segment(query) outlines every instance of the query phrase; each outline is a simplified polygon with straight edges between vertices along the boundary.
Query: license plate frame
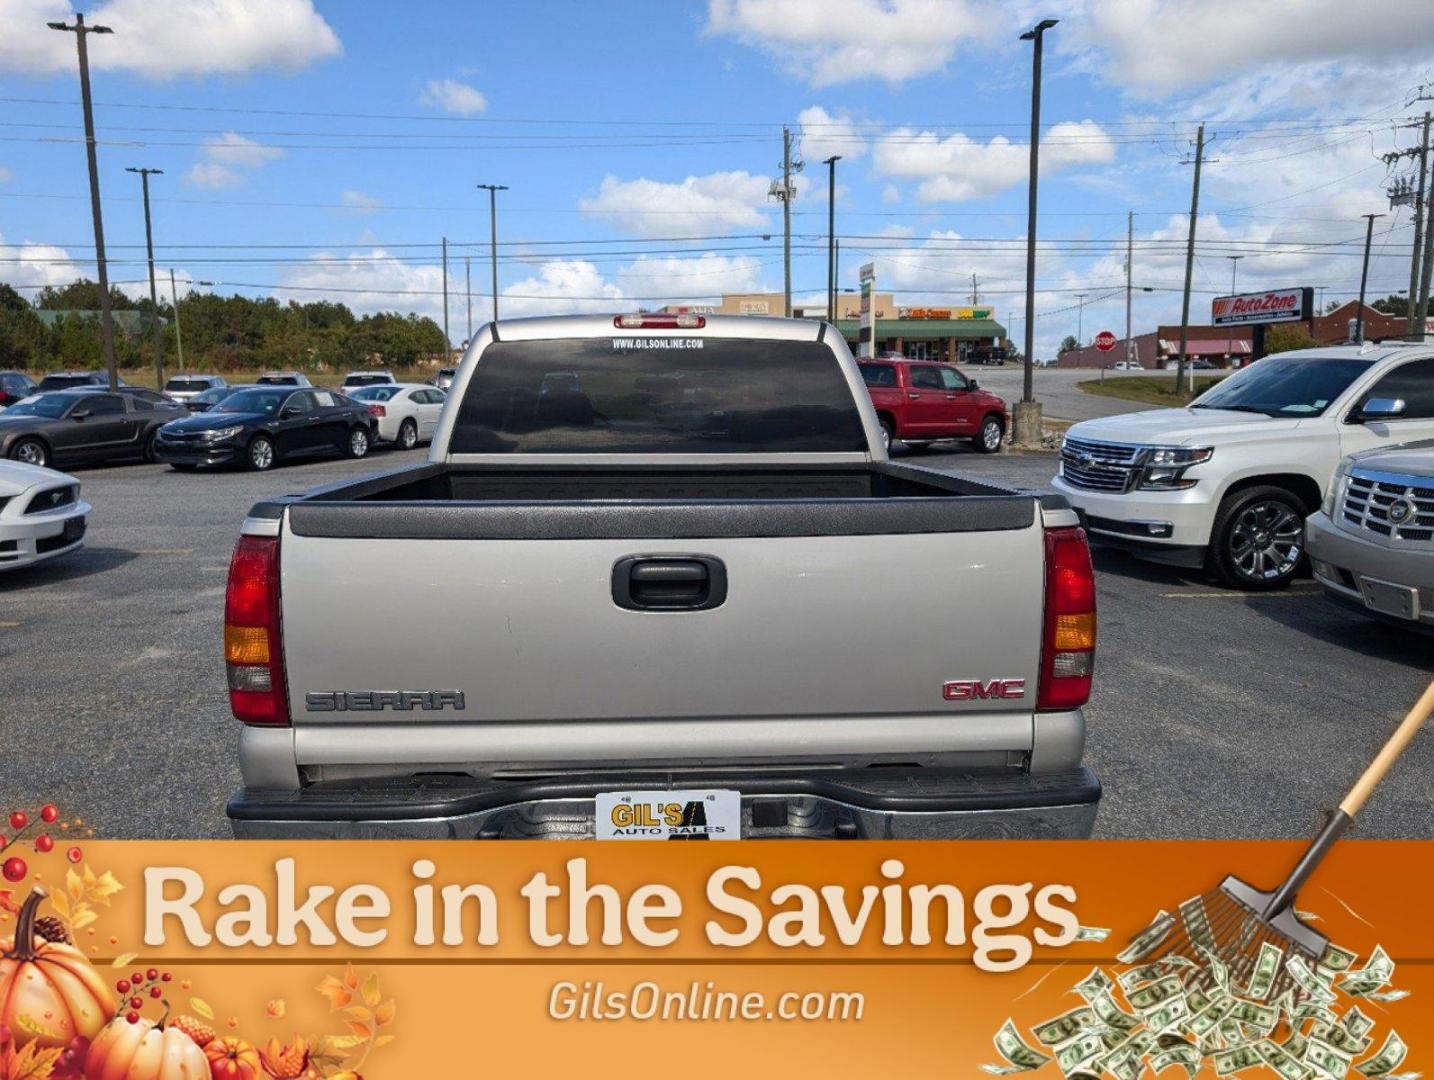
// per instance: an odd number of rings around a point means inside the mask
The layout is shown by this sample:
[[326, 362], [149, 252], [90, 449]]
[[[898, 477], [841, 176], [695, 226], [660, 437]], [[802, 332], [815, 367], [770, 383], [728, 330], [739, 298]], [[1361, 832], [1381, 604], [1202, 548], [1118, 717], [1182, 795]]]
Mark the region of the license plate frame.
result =
[[82, 516], [66, 520], [62, 527], [61, 538], [66, 543], [71, 543], [83, 538], [86, 528], [86, 519]]
[[1377, 613], [1410, 621], [1417, 621], [1421, 614], [1419, 592], [1417, 588], [1371, 578], [1360, 577], [1360, 591], [1365, 605], [1368, 609]]
[[741, 797], [738, 791], [726, 789], [660, 789], [601, 792], [595, 798], [595, 835], [598, 840], [621, 841], [689, 840], [737, 840], [741, 838]]

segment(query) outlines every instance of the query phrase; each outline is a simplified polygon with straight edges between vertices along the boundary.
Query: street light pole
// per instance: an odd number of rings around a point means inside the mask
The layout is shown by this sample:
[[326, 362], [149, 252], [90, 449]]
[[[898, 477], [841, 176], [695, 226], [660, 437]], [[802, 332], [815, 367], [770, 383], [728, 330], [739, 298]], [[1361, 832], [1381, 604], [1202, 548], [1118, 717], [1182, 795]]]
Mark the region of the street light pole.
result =
[[1027, 258], [1025, 304], [1023, 395], [1015, 410], [1015, 441], [1021, 445], [1034, 445], [1040, 442], [1042, 431], [1040, 404], [1035, 401], [1033, 379], [1034, 321], [1037, 211], [1042, 53], [1044, 32], [1058, 24], [1056, 19], [1044, 19], [1019, 37], [1033, 42], [1032, 96], [1028, 190]]
[[466, 327], [465, 348], [472, 338], [472, 319], [471, 266], [471, 256], [465, 256], [465, 285], [466, 307], [467, 314], [466, 319]]
[[490, 195], [490, 242], [492, 293], [492, 318], [495, 323], [498, 318], [498, 271], [497, 248], [496, 215], [496, 192], [502, 190], [509, 190], [506, 185], [478, 184], [477, 187], [488, 191]]
[[1384, 216], [1383, 214], [1366, 214], [1367, 225], [1360, 290], [1357, 308], [1355, 336], [1355, 344], [1363, 344], [1364, 336], [1364, 308], [1374, 220]]
[[172, 304], [174, 312], [176, 333], [177, 355], [177, 360], [180, 372], [184, 371], [184, 364], [182, 348], [182, 335], [174, 271], [172, 267], [170, 271]]
[[836, 280], [835, 276], [834, 219], [835, 193], [835, 163], [841, 159], [841, 155], [834, 155], [823, 161], [829, 168], [829, 203], [828, 254], [827, 321], [832, 322], [835, 318], [835, 298]]
[[143, 201], [150, 291], [151, 297], [151, 314], [150, 323], [157, 383], [157, 389], [163, 389], [164, 378], [161, 341], [158, 332], [157, 293], [155, 275], [148, 179], [149, 175], [164, 173], [161, 169], [127, 167], [126, 171], [140, 175], [142, 180]]
[[1077, 293], [1076, 296], [1078, 303], [1078, 322], [1077, 345], [1078, 350], [1084, 348], [1083, 327], [1083, 303], [1088, 293]]
[[[1231, 262], [1231, 295], [1233, 296], [1236, 291], [1236, 274], [1238, 261], [1245, 256], [1239, 255], [1226, 256]], [[1227, 343], [1227, 353], [1232, 364], [1233, 362], [1233, 324], [1231, 324], [1228, 334]]]
[[70, 27], [63, 22], [50, 22], [46, 25], [54, 30], [76, 33], [89, 178], [100, 299], [102, 343], [111, 393], [118, 390], [118, 378], [114, 346], [113, 320], [109, 290], [103, 228], [87, 47], [87, 35], [92, 34], [112, 34], [112, 28], [100, 25], [86, 26], [82, 13], [77, 13], [75, 25]]

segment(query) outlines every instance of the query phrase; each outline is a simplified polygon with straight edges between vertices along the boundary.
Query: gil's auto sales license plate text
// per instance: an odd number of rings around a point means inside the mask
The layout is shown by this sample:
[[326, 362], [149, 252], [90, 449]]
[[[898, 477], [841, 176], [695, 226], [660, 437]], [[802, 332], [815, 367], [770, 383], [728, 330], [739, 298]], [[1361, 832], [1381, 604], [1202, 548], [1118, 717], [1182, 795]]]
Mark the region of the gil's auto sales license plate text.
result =
[[681, 839], [740, 840], [741, 808], [740, 793], [728, 790], [656, 790], [600, 793], [596, 797], [596, 838], [602, 840], [660, 840]]

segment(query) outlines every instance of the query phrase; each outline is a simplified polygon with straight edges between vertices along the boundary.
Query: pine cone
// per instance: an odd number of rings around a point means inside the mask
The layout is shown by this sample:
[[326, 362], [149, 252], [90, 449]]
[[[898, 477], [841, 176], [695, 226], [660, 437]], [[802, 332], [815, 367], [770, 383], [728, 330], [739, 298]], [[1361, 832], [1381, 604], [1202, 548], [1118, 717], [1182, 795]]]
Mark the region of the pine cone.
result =
[[35, 933], [50, 942], [55, 943], [68, 944], [72, 942], [70, 934], [62, 921], [56, 916], [43, 916], [35, 920], [34, 927]]

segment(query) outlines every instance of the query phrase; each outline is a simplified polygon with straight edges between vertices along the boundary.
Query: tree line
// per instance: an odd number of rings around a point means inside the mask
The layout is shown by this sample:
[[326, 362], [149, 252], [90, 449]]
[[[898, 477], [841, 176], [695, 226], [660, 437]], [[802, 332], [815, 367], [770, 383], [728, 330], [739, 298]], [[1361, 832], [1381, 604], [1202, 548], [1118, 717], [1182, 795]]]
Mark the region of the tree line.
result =
[[[186, 369], [227, 371], [265, 368], [346, 369], [371, 365], [406, 367], [447, 356], [443, 332], [432, 319], [411, 313], [386, 312], [357, 316], [344, 304], [318, 300], [310, 303], [193, 292], [179, 300], [179, 327]], [[103, 366], [99, 285], [83, 278], [63, 287], [47, 286], [30, 302], [9, 286], [0, 282], [0, 367], [40, 372], [59, 369], [97, 369]], [[154, 359], [150, 300], [136, 300], [111, 287], [111, 305], [116, 314], [115, 343], [117, 365], [122, 368], [153, 367]], [[161, 301], [157, 311], [165, 368], [172, 371], [178, 366], [174, 306]]]

